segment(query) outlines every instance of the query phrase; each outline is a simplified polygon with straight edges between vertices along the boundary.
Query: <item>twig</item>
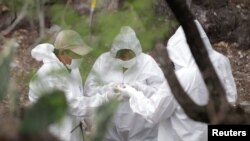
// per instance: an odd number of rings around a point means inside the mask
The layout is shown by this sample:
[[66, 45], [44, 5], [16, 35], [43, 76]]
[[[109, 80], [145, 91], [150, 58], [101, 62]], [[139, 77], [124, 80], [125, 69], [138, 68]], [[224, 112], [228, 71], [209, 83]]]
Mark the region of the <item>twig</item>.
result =
[[27, 12], [28, 3], [26, 2], [22, 8], [22, 9], [20, 13], [16, 19], [7, 29], [3, 30], [0, 34], [3, 36], [8, 34], [19, 24], [22, 19], [26, 16]]

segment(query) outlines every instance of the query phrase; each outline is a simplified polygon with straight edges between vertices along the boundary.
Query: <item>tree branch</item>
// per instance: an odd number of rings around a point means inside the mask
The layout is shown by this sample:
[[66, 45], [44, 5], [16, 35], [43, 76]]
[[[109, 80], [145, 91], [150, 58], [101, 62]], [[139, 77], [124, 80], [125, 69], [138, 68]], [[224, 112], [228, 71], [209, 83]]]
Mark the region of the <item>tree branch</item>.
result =
[[225, 113], [227, 113], [230, 108], [230, 106], [226, 98], [226, 94], [224, 89], [216, 73], [208, 56], [208, 54], [200, 36], [199, 32], [194, 21], [194, 18], [192, 14], [187, 6], [183, 1], [184, 0], [166, 0], [175, 15], [176, 18], [182, 26], [186, 36], [187, 40], [188, 43], [193, 56], [201, 72], [208, 89], [209, 93], [209, 96], [208, 109], [211, 121], [213, 121], [213, 118], [221, 114], [221, 115], [225, 115]]
[[182, 88], [175, 74], [173, 69], [169, 69], [171, 68], [170, 66], [172, 65], [168, 55], [165, 47], [162, 45], [163, 46], [158, 46], [158, 48], [155, 48], [156, 52], [158, 57], [155, 58], [158, 63], [160, 63], [160, 67], [162, 68], [164, 74], [167, 79], [169, 85], [174, 96], [178, 102], [179, 103], [181, 103], [181, 106], [184, 107], [189, 107], [187, 108], [183, 108], [183, 109], [188, 116], [197, 121], [205, 122], [209, 122], [208, 116], [207, 114], [207, 110], [206, 106], [198, 106], [186, 93]]
[[29, 4], [26, 2], [23, 6], [21, 11], [19, 15], [18, 13], [18, 16], [14, 22], [6, 29], [1, 32], [0, 34], [4, 36], [5, 35], [9, 34], [18, 24], [26, 15], [27, 13], [27, 9]]

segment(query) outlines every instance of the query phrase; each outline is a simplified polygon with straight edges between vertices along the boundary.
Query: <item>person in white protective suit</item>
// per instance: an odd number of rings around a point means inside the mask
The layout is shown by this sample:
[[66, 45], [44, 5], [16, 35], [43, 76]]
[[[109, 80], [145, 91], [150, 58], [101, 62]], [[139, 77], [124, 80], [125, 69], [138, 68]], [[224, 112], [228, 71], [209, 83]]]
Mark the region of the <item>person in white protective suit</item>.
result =
[[[168, 118], [161, 114], [165, 109], [161, 106], [165, 103], [162, 99], [156, 98], [148, 98], [142, 95], [142, 93], [137, 91], [133, 88], [127, 85], [116, 88], [125, 95], [130, 96], [130, 103], [142, 103], [139, 105], [131, 104], [131, 108], [134, 112], [139, 114], [143, 117], [149, 121], [154, 122], [159, 122], [158, 141], [207, 141], [207, 125], [204, 123], [194, 121], [187, 116], [179, 105], [177, 103], [172, 115]], [[197, 67], [187, 46], [186, 48], [186, 43], [179, 40], [171, 40], [168, 45], [170, 45], [168, 49], [170, 57], [174, 64], [175, 68], [175, 72], [180, 83], [182, 87], [198, 105], [204, 104], [207, 100], [208, 94], [206, 90], [205, 85]]]
[[[201, 38], [207, 50], [209, 57], [216, 72], [223, 86], [225, 91], [226, 91], [227, 99], [231, 105], [234, 105], [236, 101], [237, 97], [237, 90], [233, 75], [232, 76], [232, 71], [230, 62], [228, 58], [222, 54], [213, 49], [213, 48], [202, 26], [199, 22], [198, 20], [195, 20], [196, 27], [197, 27]], [[186, 42], [186, 38], [183, 30], [181, 26], [180, 26], [176, 32], [175, 37], [180, 39], [183, 38]], [[186, 0], [187, 2], [189, 9], [192, 3], [192, 0]]]
[[196, 25], [198, 29], [203, 42], [208, 52], [209, 58], [210, 59], [215, 70], [223, 86], [226, 93], [228, 102], [232, 105], [235, 105], [237, 98], [237, 90], [234, 78], [233, 76], [230, 62], [228, 58], [222, 54], [213, 49], [208, 37], [207, 36], [205, 32], [200, 23], [196, 20], [195, 21]]
[[[202, 105], [207, 104], [208, 100], [208, 92], [204, 82], [192, 55], [186, 40], [186, 38], [182, 27], [179, 27], [173, 36], [169, 39], [168, 43], [167, 48], [169, 55], [175, 66], [176, 74], [184, 89], [190, 96], [198, 105]], [[207, 124], [194, 121], [188, 117], [179, 105], [170, 120], [166, 122], [166, 125], [161, 126], [159, 130], [159, 141], [165, 141], [168, 135], [172, 135], [174, 141], [207, 141]], [[226, 57], [212, 49], [212, 46], [207, 36], [199, 22], [196, 19], [195, 22], [203, 42], [208, 52], [212, 64], [215, 69], [220, 81], [224, 88], [226, 93], [227, 99], [233, 106], [235, 104], [237, 95], [235, 83], [232, 74], [230, 63]], [[169, 128], [167, 125], [171, 125], [173, 128]], [[167, 131], [172, 134], [166, 134], [166, 130]]]
[[[110, 51], [102, 54], [96, 61], [85, 83], [84, 94], [93, 95], [97, 93], [103, 94], [107, 93], [112, 89], [117, 86], [124, 85], [128, 85], [132, 87], [137, 91], [141, 92], [143, 96], [148, 97], [153, 97], [157, 94], [159, 95], [154, 97], [160, 99], [164, 97], [165, 103], [164, 108], [167, 112], [163, 115], [170, 116], [174, 110], [175, 104], [173, 101], [173, 96], [169, 94], [170, 89], [167, 87], [165, 79], [163, 73], [153, 58], [146, 54], [142, 53], [142, 49], [139, 41], [136, 36], [135, 32], [129, 26], [124, 26], [114, 40]], [[158, 127], [158, 123], [149, 122], [139, 115], [133, 112], [130, 107], [130, 104], [140, 105], [142, 103], [133, 103], [129, 102], [128, 98], [124, 97], [120, 103], [106, 132], [105, 141], [157, 141]]]
[[67, 101], [69, 107], [67, 113], [64, 117], [61, 122], [53, 124], [49, 127], [49, 131], [58, 138], [63, 141], [79, 141], [83, 140], [81, 132], [80, 127], [72, 131], [82, 120], [82, 116], [86, 116], [89, 110], [91, 110], [97, 107], [103, 103], [108, 101], [116, 95], [116, 93], [108, 93], [104, 95], [97, 94], [91, 97], [83, 97], [83, 86], [81, 76], [78, 68], [79, 62], [79, 58], [86, 54], [91, 50], [82, 40], [80, 36], [77, 32], [70, 30], [63, 30], [57, 35], [55, 42], [55, 48], [53, 45], [48, 43], [40, 44], [33, 48], [31, 52], [32, 57], [38, 61], [42, 61], [44, 63], [41, 67], [37, 72], [30, 82], [29, 87], [29, 99], [31, 103], [35, 103], [41, 95], [52, 90], [57, 89], [64, 91]]
[[[189, 95], [198, 105], [202, 105], [207, 104], [208, 100], [208, 92], [199, 70], [194, 60], [188, 45], [186, 41], [186, 38], [182, 27], [179, 27], [173, 36], [169, 39], [168, 43], [167, 48], [170, 58], [174, 64], [177, 77], [183, 88]], [[186, 115], [181, 107], [178, 105], [172, 116], [168, 119], [161, 121], [159, 128], [159, 132], [158, 141], [207, 141], [207, 124], [195, 121], [191, 119]], [[207, 36], [202, 27], [196, 19], [195, 21], [196, 25], [199, 31], [204, 44], [208, 52], [209, 56], [223, 86], [226, 91], [227, 100], [233, 105], [235, 104], [237, 96], [236, 88], [234, 80], [232, 74], [230, 63], [226, 57], [212, 49], [212, 47]], [[131, 107], [133, 111], [141, 115], [145, 118], [151, 121], [154, 121], [154, 116], [151, 115], [157, 115], [161, 108], [160, 105], [160, 101], [153, 99], [145, 98], [141, 93], [133, 94], [137, 92], [131, 87], [128, 86], [118, 87], [118, 90], [126, 94], [130, 97], [130, 101], [135, 103], [138, 102], [143, 103], [147, 103], [140, 107], [135, 106]]]
[[[154, 122], [160, 122], [159, 127], [158, 141], [207, 141], [207, 124], [195, 121], [188, 117], [183, 110], [180, 105], [178, 105], [170, 118], [166, 118], [160, 114], [164, 108], [162, 106], [164, 103], [160, 97], [156, 98], [151, 97], [149, 98], [144, 96], [141, 92], [136, 90], [132, 87], [128, 85], [122, 85], [117, 88], [124, 96], [127, 95], [130, 99], [130, 104], [132, 111], [139, 114], [143, 117], [149, 121]], [[186, 38], [182, 27], [179, 27], [173, 36], [169, 39], [168, 43], [167, 48], [170, 58], [174, 64], [175, 72], [180, 83], [182, 87], [195, 103], [199, 105], [203, 105], [207, 104], [208, 100], [208, 91], [192, 55], [188, 45], [186, 41]], [[226, 90], [227, 100], [233, 105], [236, 101], [237, 94], [232, 75], [230, 65], [225, 56], [221, 58], [219, 53], [215, 52], [215, 56], [213, 56], [211, 53], [209, 57], [212, 59], [213, 67], [219, 62], [222, 63], [226, 63], [216, 67], [220, 68], [226, 66], [228, 67], [221, 69], [216, 68], [216, 72], [220, 75], [219, 78], [223, 85]], [[195, 22], [199, 30], [204, 43], [207, 49], [209, 49], [213, 51], [210, 43], [204, 31], [196, 19]], [[217, 62], [213, 62], [214, 61], [211, 57], [218, 58]], [[140, 103], [140, 105], [134, 103]], [[158, 116], [161, 115], [162, 117]]]

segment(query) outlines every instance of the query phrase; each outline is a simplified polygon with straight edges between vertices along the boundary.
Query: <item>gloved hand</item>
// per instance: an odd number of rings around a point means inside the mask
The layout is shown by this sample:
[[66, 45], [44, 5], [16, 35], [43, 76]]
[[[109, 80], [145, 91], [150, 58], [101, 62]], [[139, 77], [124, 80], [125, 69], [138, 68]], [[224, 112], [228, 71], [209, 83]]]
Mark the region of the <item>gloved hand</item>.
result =
[[117, 98], [118, 100], [122, 100], [122, 98], [121, 93], [114, 89], [113, 91], [110, 91], [106, 93], [108, 101], [110, 101], [112, 99]]
[[139, 92], [134, 88], [127, 84], [120, 84], [122, 85], [118, 85], [116, 89], [118, 90], [116, 91], [119, 91], [122, 96], [128, 98], [129, 98]]
[[110, 92], [114, 92], [116, 87], [118, 87], [116, 86], [120, 84], [119, 83], [112, 82], [108, 83], [105, 87], [105, 91]]

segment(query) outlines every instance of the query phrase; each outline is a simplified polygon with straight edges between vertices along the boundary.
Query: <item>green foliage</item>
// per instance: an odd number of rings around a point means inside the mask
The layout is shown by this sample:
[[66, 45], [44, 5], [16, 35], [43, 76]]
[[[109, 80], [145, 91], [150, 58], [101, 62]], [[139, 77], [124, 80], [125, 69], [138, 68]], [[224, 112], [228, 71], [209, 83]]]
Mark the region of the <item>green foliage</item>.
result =
[[[117, 11], [106, 11], [101, 5], [96, 11], [93, 18], [94, 22], [93, 21], [91, 28], [89, 25], [90, 19], [89, 15], [81, 15], [74, 10], [70, 5], [64, 5], [61, 1], [57, 0], [16, 0], [15, 2], [11, 1], [3, 0], [5, 3], [9, 3], [12, 7], [21, 7], [25, 4], [28, 4], [27, 10], [31, 17], [36, 17], [36, 11], [39, 7], [39, 5], [50, 2], [54, 2], [51, 6], [49, 14], [52, 19], [52, 23], [56, 24], [60, 26], [64, 29], [71, 29], [75, 30], [80, 33], [84, 37], [88, 37], [90, 38], [85, 38], [87, 43], [94, 48], [96, 53], [92, 55], [95, 58], [103, 52], [107, 51], [110, 49], [112, 42], [114, 38], [119, 32], [121, 26], [130, 25], [136, 32], [141, 42], [144, 51], [149, 51], [152, 47], [155, 40], [161, 39], [168, 33], [170, 20], [169, 22], [166, 17], [160, 16], [155, 14], [154, 6], [155, 2], [154, 0], [143, 0], [143, 2], [139, 0], [127, 0], [123, 2], [123, 7]], [[91, 40], [92, 36], [98, 37], [98, 40]], [[104, 2], [97, 1], [97, 5]]]
[[106, 103], [99, 107], [96, 112], [96, 122], [97, 128], [96, 126], [96, 131], [91, 140], [92, 141], [99, 141], [103, 140], [105, 133], [106, 130], [108, 126], [109, 122], [111, 119], [113, 115], [116, 110], [119, 103], [117, 100], [113, 100], [108, 103]]
[[154, 6], [155, 2], [152, 0], [144, 0], [143, 2], [139, 0], [128, 0], [123, 2], [123, 7], [116, 11], [110, 11], [100, 8], [96, 9], [91, 26], [89, 26], [90, 20], [89, 15], [80, 15], [70, 6], [66, 6], [61, 4], [57, 4], [53, 5], [51, 9], [50, 14], [52, 18], [52, 22], [60, 26], [64, 29], [72, 29], [80, 33], [86, 43], [91, 46], [94, 50], [89, 54], [83, 58], [82, 67], [81, 71], [84, 79], [85, 79], [93, 64], [97, 57], [104, 52], [109, 51], [111, 47], [113, 40], [120, 30], [122, 26], [131, 26], [135, 31], [141, 43], [144, 52], [150, 51], [154, 45], [155, 42], [159, 40], [163, 40], [169, 33], [171, 21], [168, 20], [166, 16], [160, 16], [155, 13]]
[[26, 0], [1, 0], [1, 3], [7, 5], [10, 9], [10, 11], [14, 11], [12, 12], [20, 10], [22, 6], [26, 3]]
[[60, 25], [63, 29], [69, 29], [73, 27], [74, 27], [74, 25], [78, 23], [80, 18], [81, 18], [79, 14], [78, 16], [78, 13], [69, 6], [66, 6], [62, 4], [54, 4], [51, 8], [49, 13], [52, 15], [52, 19], [51, 19], [53, 23]]
[[67, 107], [66, 98], [63, 92], [61, 91], [53, 91], [53, 92], [46, 94], [45, 94], [39, 98], [37, 102], [29, 109], [27, 111], [25, 114], [24, 119], [21, 124], [20, 128], [20, 132], [24, 134], [33, 134], [38, 133], [41, 131], [45, 130], [49, 125], [58, 121], [65, 115]]
[[103, 48], [105, 48], [102, 50], [109, 50], [111, 46], [112, 42], [114, 38], [119, 32], [121, 27], [124, 26], [128, 25], [132, 27], [135, 31], [142, 45], [143, 50], [145, 51], [149, 51], [152, 47], [155, 40], [162, 38], [164, 34], [166, 34], [168, 30], [168, 26], [169, 22], [165, 20], [167, 18], [165, 17], [161, 17], [156, 15], [153, 8], [153, 1], [151, 0], [146, 0], [142, 2], [137, 0], [133, 0], [135, 1], [126, 1], [124, 2], [124, 6], [118, 11], [107, 11], [96, 13], [96, 25], [93, 26], [95, 33], [93, 34], [96, 34], [100, 36], [100, 43], [98, 49]]
[[10, 78], [10, 65], [12, 58], [14, 47], [16, 46], [15, 42], [16, 44], [15, 40], [9, 40], [11, 41], [7, 41], [7, 42], [4, 46], [3, 50], [0, 55], [0, 102], [7, 94]]
[[41, 1], [37, 0], [3, 0], [3, 4], [6, 4], [10, 10], [10, 11], [15, 13], [18, 14], [21, 12], [19, 11], [26, 11], [26, 14], [31, 17], [37, 17], [35, 16], [34, 15], [34, 14], [38, 7], [36, 6], [39, 6], [39, 2]]

